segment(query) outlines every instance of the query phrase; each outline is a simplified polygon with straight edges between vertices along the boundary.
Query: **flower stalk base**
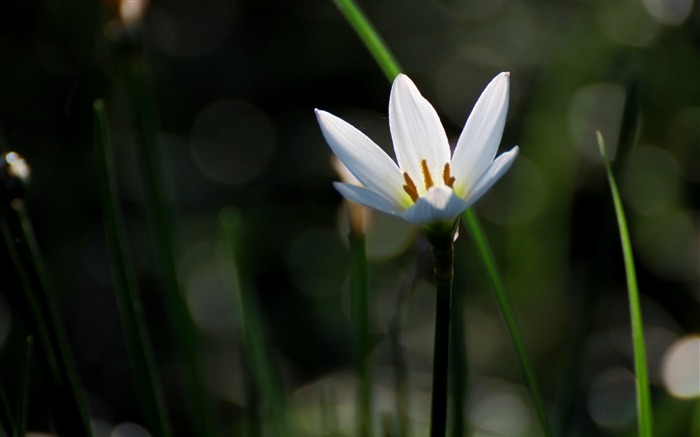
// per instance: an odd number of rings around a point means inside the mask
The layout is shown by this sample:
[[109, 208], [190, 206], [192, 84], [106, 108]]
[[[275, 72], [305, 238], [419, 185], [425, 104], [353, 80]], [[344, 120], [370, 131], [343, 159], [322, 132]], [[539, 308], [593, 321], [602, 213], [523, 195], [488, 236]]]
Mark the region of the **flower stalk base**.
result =
[[431, 437], [442, 437], [446, 436], [447, 406], [448, 395], [447, 390], [448, 377], [451, 311], [454, 253], [454, 239], [456, 238], [457, 222], [450, 228], [446, 228], [426, 230], [426, 234], [431, 245], [435, 267], [434, 271], [436, 284], [436, 311], [433, 368], [433, 384], [431, 410]]

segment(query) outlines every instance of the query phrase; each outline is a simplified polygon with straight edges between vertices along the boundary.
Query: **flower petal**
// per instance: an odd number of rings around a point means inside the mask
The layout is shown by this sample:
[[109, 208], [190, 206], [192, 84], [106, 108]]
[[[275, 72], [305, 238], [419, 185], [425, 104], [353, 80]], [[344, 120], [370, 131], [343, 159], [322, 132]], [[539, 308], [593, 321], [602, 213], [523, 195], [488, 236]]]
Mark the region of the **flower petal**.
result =
[[454, 188], [459, 195], [463, 195], [467, 192], [473, 190], [475, 184], [493, 161], [501, 140], [507, 114], [509, 93], [509, 72], [502, 72], [488, 84], [475, 105], [458, 140], [451, 162], [452, 174], [455, 178]]
[[327, 112], [316, 109], [315, 113], [325, 139], [335, 154], [355, 177], [366, 187], [389, 199], [394, 199], [398, 202], [410, 203], [410, 198], [403, 188], [404, 179], [402, 173], [396, 164], [383, 150], [364, 134], [345, 121]]
[[365, 206], [379, 211], [388, 214], [400, 217], [402, 208], [397, 204], [377, 193], [368, 189], [340, 182], [334, 182], [333, 184], [337, 191], [347, 199]]
[[468, 202], [456, 195], [452, 189], [446, 186], [436, 186], [429, 189], [425, 195], [419, 198], [414, 205], [403, 212], [402, 217], [405, 221], [422, 226], [441, 221], [447, 222], [453, 220], [468, 207]]
[[500, 155], [491, 165], [477, 182], [474, 188], [469, 194], [466, 200], [469, 206], [473, 204], [484, 194], [490, 189], [493, 184], [501, 178], [501, 177], [510, 167], [519, 153], [519, 147], [515, 146], [513, 149]]
[[391, 91], [389, 109], [389, 121], [393, 143], [399, 166], [401, 170], [408, 173], [416, 184], [420, 194], [424, 193], [425, 181], [421, 161], [425, 159], [433, 180], [440, 183], [444, 169], [450, 158], [450, 150], [448, 140], [443, 127], [435, 110], [421, 94], [413, 83], [407, 76], [400, 74], [394, 81]]

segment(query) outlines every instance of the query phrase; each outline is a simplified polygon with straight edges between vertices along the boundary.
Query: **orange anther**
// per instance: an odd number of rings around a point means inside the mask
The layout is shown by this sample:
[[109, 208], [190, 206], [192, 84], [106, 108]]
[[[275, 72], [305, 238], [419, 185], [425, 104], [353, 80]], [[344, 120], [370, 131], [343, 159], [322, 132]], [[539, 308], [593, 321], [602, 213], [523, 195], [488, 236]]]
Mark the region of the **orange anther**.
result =
[[406, 171], [403, 174], [406, 185], [402, 185], [407, 194], [409, 195], [413, 202], [417, 201], [419, 197], [416, 185], [415, 184], [410, 177]]
[[421, 163], [423, 174], [425, 185], [426, 190], [427, 190], [434, 185], [429, 169], [427, 165], [427, 162], [424, 158], [421, 162]]
[[450, 168], [450, 164], [446, 163], [444, 168], [443, 175], [443, 180], [446, 186], [453, 187], [454, 181], [455, 183], [455, 178], [451, 176]]

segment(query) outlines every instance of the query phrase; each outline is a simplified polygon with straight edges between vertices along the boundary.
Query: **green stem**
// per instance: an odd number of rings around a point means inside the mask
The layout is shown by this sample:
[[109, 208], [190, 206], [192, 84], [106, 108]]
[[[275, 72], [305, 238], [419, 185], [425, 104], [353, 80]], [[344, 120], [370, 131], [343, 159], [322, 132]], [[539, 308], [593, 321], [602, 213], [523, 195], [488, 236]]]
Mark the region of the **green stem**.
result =
[[372, 436], [372, 419], [371, 415], [372, 407], [372, 387], [370, 363], [370, 327], [367, 264], [365, 245], [365, 237], [358, 232], [351, 230], [349, 234], [349, 239], [351, 255], [351, 261], [352, 311], [355, 328], [356, 346], [356, 363], [359, 382], [358, 405], [358, 437], [366, 437]]
[[18, 425], [15, 431], [17, 437], [22, 437], [26, 435], [27, 421], [29, 401], [29, 394], [31, 366], [33, 351], [33, 338], [31, 335], [26, 338], [26, 344], [25, 357], [23, 365], [18, 400], [17, 417], [16, 421]]
[[547, 416], [534, 372], [531, 367], [517, 320], [512, 309], [497, 267], [493, 253], [483, 230], [475, 214], [470, 208], [462, 215], [476, 245], [488, 274], [502, 315], [505, 322], [521, 366], [522, 371], [543, 432], [547, 437], [552, 437], [553, 433]]
[[262, 435], [271, 435], [281, 437], [295, 435], [287, 417], [285, 398], [278, 371], [272, 359], [266, 332], [257, 297], [248, 278], [243, 274], [246, 270], [242, 264], [245, 258], [241, 255], [242, 238], [244, 234], [241, 215], [233, 208], [224, 208], [219, 215], [219, 220], [231, 260], [231, 270], [234, 277], [232, 290], [241, 331], [244, 336], [244, 347], [246, 363], [249, 367], [255, 386], [256, 396], [260, 396], [261, 414], [264, 424], [269, 424], [273, 428], [267, 433], [263, 432]]
[[444, 437], [446, 433], [447, 411], [447, 403], [448, 397], [447, 388], [449, 365], [449, 358], [451, 305], [453, 274], [454, 248], [452, 238], [448, 232], [449, 238], [429, 238], [432, 248], [435, 267], [436, 295], [436, 311], [433, 368], [433, 381], [431, 411], [431, 437]]
[[135, 381], [135, 386], [140, 405], [150, 432], [157, 437], [169, 437], [171, 433], [155, 362], [154, 355], [148, 336], [142, 310], [142, 304], [136, 289], [134, 273], [128, 255], [123, 219], [118, 206], [118, 198], [113, 157], [105, 111], [105, 106], [103, 100], [97, 100], [94, 104], [94, 136], [99, 155], [100, 180], [105, 224], [116, 294]]
[[653, 437], [653, 420], [651, 410], [651, 399], [649, 386], [641, 309], [638, 287], [630, 238], [624, 211], [616, 182], [609, 162], [607, 158], [604, 140], [601, 133], [597, 131], [597, 139], [607, 175], [617, 219], [623, 254], [627, 283], [631, 322], [637, 396], [638, 429], [640, 437]]
[[354, 0], [335, 0], [336, 5], [361, 39], [389, 81], [393, 81], [396, 76], [401, 73], [402, 69], [393, 54], [388, 50], [387, 46], [366, 17], [361, 9], [357, 5]]
[[92, 433], [89, 423], [89, 415], [71, 350], [69, 345], [57, 302], [48, 280], [48, 275], [34, 235], [30, 220], [20, 199], [15, 199], [0, 215], [0, 227], [8, 249], [14, 268], [24, 292], [32, 319], [32, 327], [39, 338], [52, 381], [52, 407], [58, 434], [92, 437]]
[[178, 275], [176, 250], [174, 240], [173, 216], [166, 193], [166, 180], [157, 140], [154, 104], [141, 62], [135, 57], [124, 59], [124, 77], [135, 122], [138, 140], [137, 152], [146, 195], [146, 208], [154, 241], [156, 259], [164, 285], [167, 314], [180, 359], [183, 363], [186, 388], [186, 397], [193, 414], [194, 433], [204, 437], [215, 436], [214, 408], [206, 390], [199, 346], [199, 337], [189, 311], [186, 296]]

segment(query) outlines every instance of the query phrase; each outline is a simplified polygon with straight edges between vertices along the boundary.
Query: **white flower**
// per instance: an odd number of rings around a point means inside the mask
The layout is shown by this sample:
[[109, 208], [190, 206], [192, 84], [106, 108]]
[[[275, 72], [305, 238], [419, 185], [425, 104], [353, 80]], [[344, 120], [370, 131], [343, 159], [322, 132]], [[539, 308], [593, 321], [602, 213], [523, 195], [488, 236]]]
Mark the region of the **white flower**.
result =
[[505, 72], [495, 77], [482, 93], [466, 123], [452, 155], [446, 134], [435, 110], [406, 75], [400, 74], [393, 83], [389, 105], [389, 123], [398, 165], [377, 145], [364, 134], [340, 118], [321, 110], [315, 110], [323, 135], [334, 153], [360, 182], [362, 186], [334, 182], [335, 188], [348, 199], [376, 210], [403, 218], [407, 222], [423, 226], [439, 223], [451, 223], [486, 192], [508, 169], [519, 152], [517, 146], [493, 160], [502, 137], [508, 105], [509, 73]]

